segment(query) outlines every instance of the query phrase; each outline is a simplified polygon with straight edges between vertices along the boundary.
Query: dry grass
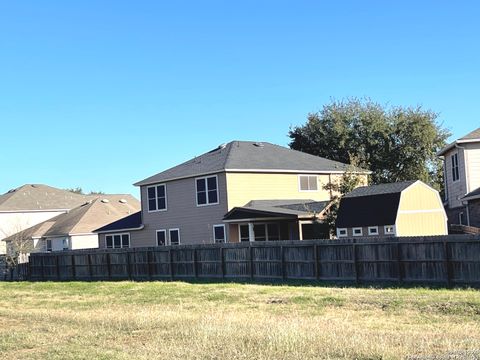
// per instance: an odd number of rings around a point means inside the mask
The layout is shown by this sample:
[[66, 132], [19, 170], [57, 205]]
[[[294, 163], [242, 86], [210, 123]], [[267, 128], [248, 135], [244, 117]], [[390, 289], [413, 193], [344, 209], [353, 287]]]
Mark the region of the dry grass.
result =
[[134, 283], [130, 282], [102, 283], [74, 283], [0, 283], [0, 358], [17, 359], [186, 359], [312, 359], [316, 358], [381, 359], [403, 358], [410, 355], [425, 355], [444, 354], [451, 351], [478, 350], [480, 346], [480, 292], [473, 290], [332, 288], [325, 287], [224, 284], [192, 284], [177, 282]]

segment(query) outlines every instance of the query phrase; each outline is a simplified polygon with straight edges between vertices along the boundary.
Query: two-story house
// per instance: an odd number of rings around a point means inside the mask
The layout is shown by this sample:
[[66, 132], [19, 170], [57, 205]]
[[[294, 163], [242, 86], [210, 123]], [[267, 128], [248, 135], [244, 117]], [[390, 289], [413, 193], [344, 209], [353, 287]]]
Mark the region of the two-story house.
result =
[[[328, 208], [333, 194], [324, 188], [326, 184], [339, 180], [344, 172], [351, 170], [348, 165], [265, 142], [232, 141], [181, 164], [140, 181], [134, 184], [140, 187], [141, 199], [141, 214], [136, 214], [100, 229], [100, 247], [115, 247], [114, 238], [128, 233], [132, 247], [165, 245], [249, 241], [263, 241], [283, 239], [305, 239], [319, 236], [315, 231], [315, 226]], [[362, 183], [366, 185], [368, 170], [356, 169], [363, 179]]]
[[480, 227], [480, 205], [479, 201], [480, 189], [480, 127], [465, 136], [453, 142], [440, 151], [437, 155], [444, 159], [445, 197], [445, 205], [450, 224], [457, 224]]

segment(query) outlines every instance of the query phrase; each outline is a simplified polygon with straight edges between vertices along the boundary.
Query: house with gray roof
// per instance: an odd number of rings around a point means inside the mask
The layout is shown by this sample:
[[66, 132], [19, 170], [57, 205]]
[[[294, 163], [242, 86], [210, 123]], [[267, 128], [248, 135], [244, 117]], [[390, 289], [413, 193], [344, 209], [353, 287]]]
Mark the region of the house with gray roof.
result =
[[6, 250], [5, 243], [1, 240], [13, 234], [57, 216], [66, 212], [84, 203], [92, 198], [90, 195], [83, 195], [41, 184], [28, 184], [12, 189], [0, 196], [0, 254], [4, 254]]
[[[30, 242], [32, 244], [28, 248], [36, 252], [72, 250], [80, 249], [95, 248], [99, 247], [98, 235], [94, 230], [119, 220], [127, 218], [133, 214], [137, 214], [140, 209], [140, 202], [132, 196], [127, 194], [106, 195], [102, 194], [86, 200], [80, 205], [66, 212], [7, 237], [3, 240], [7, 245], [7, 249], [12, 246], [12, 242], [19, 241], [22, 243]], [[130, 237], [126, 235], [120, 238], [122, 247], [130, 247]]]
[[283, 239], [302, 239], [328, 236], [327, 232], [319, 234], [317, 224], [322, 222], [325, 213], [334, 194], [324, 186], [339, 180], [346, 171], [356, 171], [366, 185], [369, 171], [265, 142], [233, 141], [221, 145], [197, 157], [135, 183], [141, 190], [141, 214], [130, 218], [126, 225], [114, 224], [99, 230], [101, 247], [111, 247], [111, 237], [127, 232], [131, 238], [132, 246], [147, 246], [249, 241], [265, 241]]
[[358, 237], [425, 236], [444, 235], [448, 234], [447, 218], [439, 192], [420, 180], [359, 187], [345, 195], [340, 201], [336, 222], [337, 237]]
[[443, 159], [444, 166], [445, 196], [444, 201], [450, 224], [457, 224], [469, 226], [480, 227], [480, 201], [477, 195], [480, 190], [480, 128], [479, 128], [449, 144], [437, 154]]

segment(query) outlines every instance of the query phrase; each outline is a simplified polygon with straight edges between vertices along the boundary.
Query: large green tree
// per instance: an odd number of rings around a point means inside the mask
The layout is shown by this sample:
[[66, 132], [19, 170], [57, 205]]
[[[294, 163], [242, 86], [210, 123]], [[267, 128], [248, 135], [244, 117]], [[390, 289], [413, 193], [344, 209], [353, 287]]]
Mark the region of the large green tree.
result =
[[443, 186], [442, 173], [442, 164], [435, 153], [445, 145], [450, 133], [437, 122], [438, 113], [419, 107], [384, 106], [368, 99], [358, 99], [354, 98], [340, 101], [333, 100], [330, 104], [325, 105], [321, 111], [309, 114], [306, 124], [291, 128], [289, 134], [291, 139], [290, 148], [349, 164], [354, 157], [357, 165], [372, 171], [371, 183], [393, 182], [419, 179], [441, 190]]

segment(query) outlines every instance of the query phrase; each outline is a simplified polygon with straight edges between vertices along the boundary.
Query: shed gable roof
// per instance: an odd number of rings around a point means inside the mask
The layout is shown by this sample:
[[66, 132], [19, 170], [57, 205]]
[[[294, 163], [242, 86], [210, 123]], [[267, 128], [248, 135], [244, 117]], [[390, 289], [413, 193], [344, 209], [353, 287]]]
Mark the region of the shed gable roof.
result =
[[[233, 141], [176, 166], [140, 181], [134, 184], [138, 186], [146, 185], [181, 178], [198, 176], [213, 173], [225, 171], [237, 171], [280, 172], [284, 171], [289, 172], [328, 172], [332, 173], [339, 172], [343, 172], [349, 169], [349, 165], [283, 147], [266, 142], [237, 141]], [[368, 173], [368, 171], [363, 169], [356, 169], [360, 172]]]

